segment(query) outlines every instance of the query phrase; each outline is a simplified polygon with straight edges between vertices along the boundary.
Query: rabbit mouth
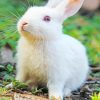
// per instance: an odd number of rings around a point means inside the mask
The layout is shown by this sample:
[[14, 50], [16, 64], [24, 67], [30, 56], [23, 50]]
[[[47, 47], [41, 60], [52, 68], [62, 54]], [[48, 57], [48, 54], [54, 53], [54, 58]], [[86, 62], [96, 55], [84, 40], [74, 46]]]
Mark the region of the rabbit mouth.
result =
[[30, 33], [29, 31], [24, 29], [25, 30], [21, 30], [22, 34], [23, 33], [25, 32]]
[[28, 30], [24, 29], [20, 29], [19, 33], [20, 32], [22, 34], [30, 34], [30, 32]]

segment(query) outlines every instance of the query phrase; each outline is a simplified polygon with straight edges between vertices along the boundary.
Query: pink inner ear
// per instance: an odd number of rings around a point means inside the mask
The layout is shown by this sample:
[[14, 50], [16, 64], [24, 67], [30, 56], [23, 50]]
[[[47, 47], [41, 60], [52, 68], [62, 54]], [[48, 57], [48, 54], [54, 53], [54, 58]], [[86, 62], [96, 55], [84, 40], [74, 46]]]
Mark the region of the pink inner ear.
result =
[[71, 12], [69, 11], [73, 10], [73, 6], [77, 5], [78, 6], [77, 4], [80, 3], [80, 0], [70, 0], [69, 4], [66, 8], [66, 12]]
[[71, 8], [67, 8], [65, 12], [66, 13], [71, 11], [73, 9]]

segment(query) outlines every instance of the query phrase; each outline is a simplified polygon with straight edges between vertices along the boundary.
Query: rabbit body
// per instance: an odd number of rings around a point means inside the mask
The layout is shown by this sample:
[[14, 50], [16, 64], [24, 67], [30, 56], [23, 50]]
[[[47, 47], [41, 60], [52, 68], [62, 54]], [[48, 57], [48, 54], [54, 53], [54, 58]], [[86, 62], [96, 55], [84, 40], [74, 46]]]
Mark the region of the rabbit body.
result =
[[[28, 79], [28, 80], [32, 80], [34, 86], [41, 84], [45, 85], [48, 84], [48, 88], [50, 88], [51, 93], [56, 95], [59, 96], [60, 94], [61, 98], [63, 95], [68, 96], [71, 91], [76, 89], [81, 86], [86, 79], [89, 67], [88, 66], [87, 58], [85, 49], [83, 45], [80, 42], [69, 36], [61, 35], [63, 36], [55, 40], [49, 41], [36, 41], [32, 44], [28, 43], [25, 39], [26, 38], [22, 38], [19, 40], [18, 47], [18, 55], [17, 53], [18, 58], [17, 75], [16, 79], [17, 79], [24, 82]], [[54, 94], [56, 93], [58, 93], [59, 94]]]
[[[17, 52], [17, 59], [18, 57], [17, 64], [17, 72], [16, 79], [22, 82], [26, 82], [30, 86], [47, 85], [49, 92], [49, 99], [51, 100], [54, 96], [55, 100], [63, 100], [64, 95], [65, 96], [69, 96], [72, 91], [78, 88], [85, 82], [88, 72], [89, 69], [87, 57], [85, 48], [84, 47], [80, 42], [72, 37], [63, 34], [62, 29], [62, 24], [64, 19], [69, 17], [75, 14], [79, 9], [81, 7], [84, 0], [63, 0], [58, 6], [54, 7], [56, 4], [52, 5], [53, 3], [52, 1], [51, 6], [54, 8], [50, 8], [50, 3], [49, 6], [41, 7], [33, 7], [29, 8], [27, 12], [21, 18], [18, 23], [18, 29], [21, 36], [21, 37], [18, 43]], [[54, 3], [58, 3], [58, 1]]]

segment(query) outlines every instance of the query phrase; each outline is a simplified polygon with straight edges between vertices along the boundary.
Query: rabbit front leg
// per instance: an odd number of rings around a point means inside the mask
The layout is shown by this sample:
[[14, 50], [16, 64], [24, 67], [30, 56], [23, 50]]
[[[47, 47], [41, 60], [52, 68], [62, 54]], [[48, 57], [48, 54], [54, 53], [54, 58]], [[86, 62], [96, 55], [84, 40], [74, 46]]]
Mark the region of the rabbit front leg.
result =
[[27, 78], [27, 74], [25, 70], [21, 68], [17, 70], [16, 80], [20, 81], [21, 82], [25, 82]]
[[[17, 71], [16, 78], [14, 78], [20, 82], [25, 82], [27, 77], [27, 75], [23, 68], [21, 67], [23, 66], [17, 66]], [[7, 90], [9, 88], [13, 88], [14, 87], [12, 81], [10, 84], [6, 85]]]
[[[49, 69], [48, 85], [47, 83], [49, 94], [49, 100], [63, 100], [63, 96], [64, 82], [65, 84], [64, 79], [63, 81], [61, 77], [59, 77], [58, 72], [54, 72], [54, 70], [50, 71]], [[55, 73], [52, 73], [53, 72]]]

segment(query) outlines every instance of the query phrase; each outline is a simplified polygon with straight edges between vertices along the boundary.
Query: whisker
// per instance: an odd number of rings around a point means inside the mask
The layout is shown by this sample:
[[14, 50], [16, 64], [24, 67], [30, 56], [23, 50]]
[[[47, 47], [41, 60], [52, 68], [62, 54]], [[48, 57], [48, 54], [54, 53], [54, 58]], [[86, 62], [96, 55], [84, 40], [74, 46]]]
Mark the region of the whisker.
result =
[[25, 8], [22, 7], [21, 9], [24, 11], [25, 11], [25, 9], [29, 8], [23, 3], [22, 3]]
[[11, 29], [4, 31], [7, 32], [11, 32], [15, 29], [12, 28]]
[[10, 14], [11, 14], [17, 18], [18, 19], [20, 18], [15, 14], [12, 12], [8, 10]]
[[21, 16], [17, 10], [15, 8], [16, 14], [17, 12], [18, 17], [22, 17]]
[[14, 34], [18, 32], [16, 29], [15, 32], [12, 33]]
[[[17, 30], [15, 30], [11, 33], [13, 34], [8, 35], [10, 34], [5, 34], [4, 37], [4, 39], [8, 39], [15, 35], [16, 32], [17, 34]], [[1, 38], [0, 42], [2, 40], [3, 41]], [[5, 37], [5, 35], [6, 35], [6, 36]]]
[[28, 7], [24, 5], [25, 8], [22, 7], [21, 9], [25, 12], [28, 8]]
[[16, 30], [16, 26], [10, 26], [6, 28], [5, 32], [10, 32], [8, 31]]
[[9, 24], [13, 27], [14, 26], [17, 26], [17, 24]]

